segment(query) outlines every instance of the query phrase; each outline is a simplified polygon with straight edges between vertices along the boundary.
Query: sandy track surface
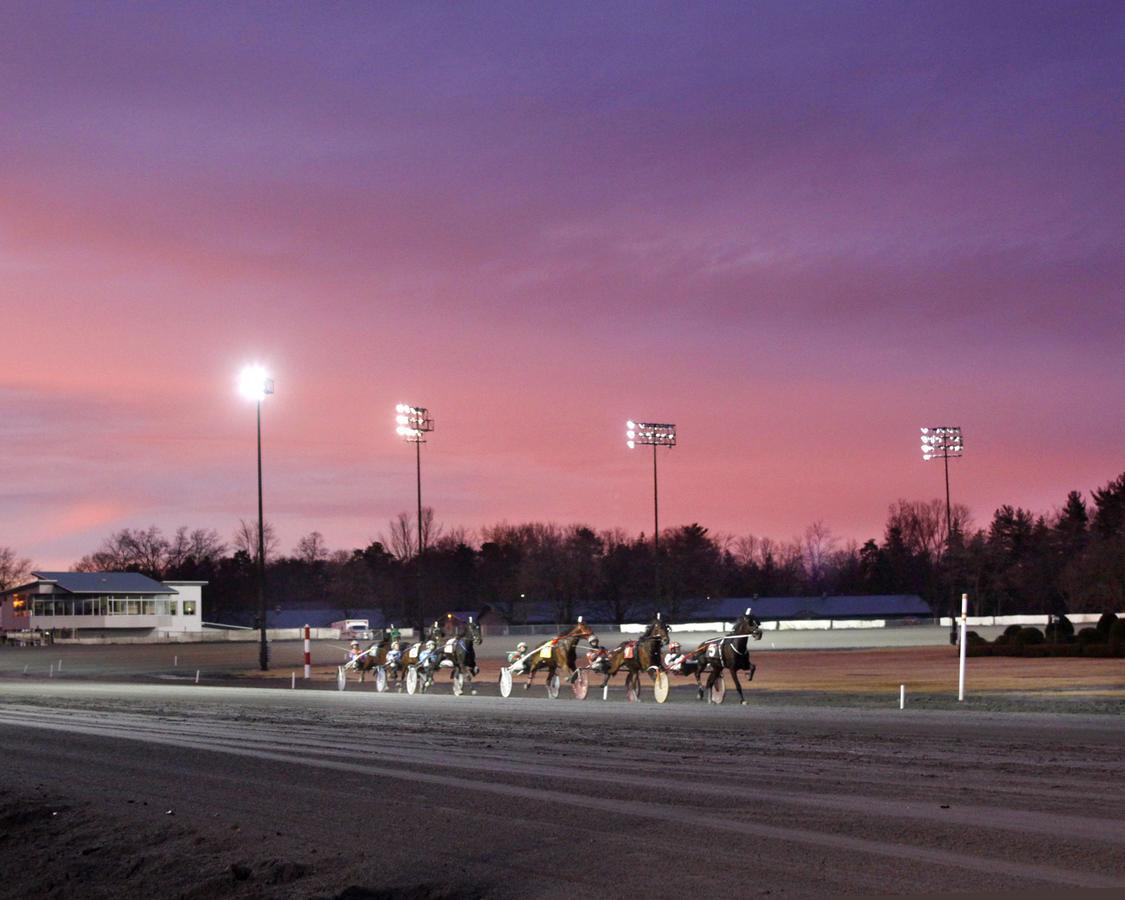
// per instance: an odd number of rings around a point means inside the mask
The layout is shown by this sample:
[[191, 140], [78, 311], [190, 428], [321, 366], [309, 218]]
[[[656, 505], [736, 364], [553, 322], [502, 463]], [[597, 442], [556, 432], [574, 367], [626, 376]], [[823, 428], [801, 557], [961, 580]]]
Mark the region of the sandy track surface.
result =
[[6, 761], [0, 810], [8, 840], [0, 841], [6, 896], [230, 896], [421, 897], [516, 896], [532, 885], [540, 896], [621, 895], [640, 884], [648, 896], [673, 897], [709, 884], [727, 894], [933, 893], [959, 889], [1125, 889], [1125, 816], [1118, 801], [1125, 719], [1111, 716], [1063, 716], [812, 708], [584, 703], [321, 691], [20, 681], [2, 684], [0, 747]]

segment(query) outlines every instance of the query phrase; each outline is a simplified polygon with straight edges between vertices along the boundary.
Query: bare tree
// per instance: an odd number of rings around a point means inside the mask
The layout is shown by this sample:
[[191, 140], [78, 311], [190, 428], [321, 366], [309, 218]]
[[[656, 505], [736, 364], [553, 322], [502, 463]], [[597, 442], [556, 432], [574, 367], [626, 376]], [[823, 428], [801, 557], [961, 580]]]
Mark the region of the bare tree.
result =
[[299, 539], [294, 552], [294, 557], [303, 562], [310, 565], [328, 560], [329, 553], [322, 534], [318, 531], [313, 531]]
[[228, 549], [215, 529], [195, 529], [190, 531], [186, 526], [180, 526], [169, 543], [166, 558], [166, 569], [173, 570], [183, 567], [190, 559], [197, 564], [214, 563], [223, 557]]
[[136, 570], [159, 580], [168, 569], [171, 545], [157, 526], [153, 525], [145, 529], [122, 529], [104, 540], [100, 548], [92, 554], [82, 558], [74, 567], [79, 571], [117, 571]]
[[811, 583], [817, 587], [821, 585], [827, 573], [829, 563], [838, 540], [832, 533], [830, 527], [819, 519], [806, 529], [801, 546], [802, 557], [805, 569]]
[[[385, 538], [381, 533], [378, 540], [384, 544], [397, 559], [404, 561], [416, 555], [418, 550], [417, 535], [417, 521], [405, 512], [401, 512], [388, 523], [389, 533]], [[424, 547], [433, 547], [441, 535], [443, 527], [435, 522], [434, 512], [431, 507], [422, 507], [422, 534]]]
[[[233, 537], [233, 545], [235, 550], [247, 553], [252, 559], [256, 559], [258, 554], [258, 520], [247, 521], [240, 519]], [[263, 526], [265, 545], [265, 557], [267, 561], [277, 553], [278, 541], [273, 525], [267, 521]]]
[[17, 556], [14, 550], [6, 546], [0, 546], [0, 591], [24, 584], [30, 579], [32, 568], [30, 559]]
[[[936, 498], [928, 501], [900, 499], [889, 506], [886, 528], [888, 532], [893, 528], [897, 528], [907, 549], [917, 554], [923, 554], [933, 561], [938, 560], [944, 553], [948, 545], [948, 534], [945, 504], [942, 499]], [[950, 514], [954, 531], [963, 535], [972, 527], [968, 508], [960, 504], [953, 504]]]

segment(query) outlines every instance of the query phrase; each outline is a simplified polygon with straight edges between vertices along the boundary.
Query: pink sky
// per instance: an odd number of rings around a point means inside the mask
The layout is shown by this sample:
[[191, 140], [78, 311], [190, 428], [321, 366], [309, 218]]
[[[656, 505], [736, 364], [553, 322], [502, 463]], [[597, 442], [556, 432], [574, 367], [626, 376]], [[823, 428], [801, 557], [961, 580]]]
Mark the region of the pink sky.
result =
[[213, 526], [225, 535], [256, 514], [253, 411], [233, 390], [242, 363], [262, 361], [278, 382], [264, 414], [267, 513], [287, 548], [315, 528], [335, 547], [363, 546], [413, 503], [413, 452], [393, 434], [395, 402], [428, 405], [438, 426], [423, 454], [425, 499], [446, 526], [546, 520], [651, 529], [650, 458], [623, 445], [627, 417], [678, 423], [681, 445], [661, 458], [662, 525], [699, 522], [716, 531], [788, 538], [821, 519], [845, 540], [880, 536], [888, 503], [942, 493], [940, 466], [920, 461], [918, 425], [961, 424], [967, 451], [953, 467], [953, 493], [983, 525], [1001, 502], [1045, 511], [1125, 470], [1123, 94], [1125, 11], [1119, 4], [584, 5], [161, 6], [23, 3], [0, 10], [0, 316], [6, 351], [0, 364], [0, 541], [43, 565], [66, 566], [120, 526]]

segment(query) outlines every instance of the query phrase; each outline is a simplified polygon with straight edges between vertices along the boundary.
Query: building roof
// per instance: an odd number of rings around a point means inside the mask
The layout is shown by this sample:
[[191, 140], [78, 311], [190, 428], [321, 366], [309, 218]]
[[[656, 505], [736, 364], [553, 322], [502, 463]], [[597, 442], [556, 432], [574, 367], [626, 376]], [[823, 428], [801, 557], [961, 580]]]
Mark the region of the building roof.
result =
[[691, 618], [700, 621], [734, 621], [749, 607], [759, 619], [835, 619], [901, 617], [914, 616], [929, 617], [933, 615], [931, 608], [917, 595], [845, 595], [829, 596], [728, 598], [709, 602], [692, 610]]
[[169, 595], [177, 593], [173, 588], [139, 573], [129, 572], [35, 572], [31, 573], [41, 582], [45, 581], [55, 583], [60, 590], [73, 594], [116, 595], [130, 594], [147, 595]]

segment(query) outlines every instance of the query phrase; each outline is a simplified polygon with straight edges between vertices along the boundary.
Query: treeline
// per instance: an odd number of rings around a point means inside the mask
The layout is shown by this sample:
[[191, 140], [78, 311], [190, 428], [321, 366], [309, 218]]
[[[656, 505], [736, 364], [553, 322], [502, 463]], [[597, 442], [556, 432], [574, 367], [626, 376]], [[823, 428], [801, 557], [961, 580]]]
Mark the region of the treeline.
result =
[[[1125, 478], [1124, 474], [1085, 497], [1072, 491], [1057, 510], [1041, 514], [1006, 505], [995, 511], [987, 527], [973, 527], [966, 507], [954, 507], [950, 535], [943, 501], [898, 501], [890, 506], [882, 540], [843, 543], [820, 521], [792, 540], [713, 534], [699, 523], [663, 530], [657, 553], [649, 536], [543, 523], [497, 524], [474, 535], [460, 529], [443, 531], [429, 510], [423, 510], [424, 554], [417, 554], [416, 521], [400, 514], [380, 537], [363, 548], [331, 551], [318, 531], [302, 537], [289, 555], [280, 553], [272, 527], [265, 525], [268, 608], [330, 607], [344, 616], [352, 609], [379, 608], [398, 621], [490, 606], [507, 621], [520, 622], [530, 606], [562, 623], [582, 614], [600, 621], [621, 622], [645, 617], [658, 607], [674, 618], [691, 614], [715, 598], [781, 595], [859, 594], [918, 594], [944, 615], [963, 591], [971, 596], [974, 614], [1097, 612], [1125, 607]], [[157, 528], [120, 530], [75, 565], [80, 570], [132, 570], [161, 579], [206, 579], [205, 616], [218, 621], [252, 616], [257, 602], [257, 522], [241, 522], [228, 544], [215, 530], [180, 528], [169, 538]]]

